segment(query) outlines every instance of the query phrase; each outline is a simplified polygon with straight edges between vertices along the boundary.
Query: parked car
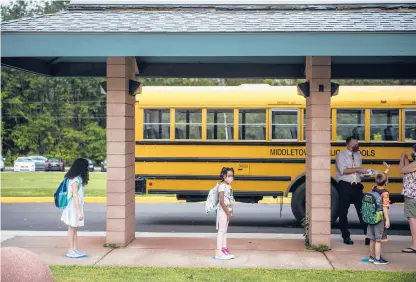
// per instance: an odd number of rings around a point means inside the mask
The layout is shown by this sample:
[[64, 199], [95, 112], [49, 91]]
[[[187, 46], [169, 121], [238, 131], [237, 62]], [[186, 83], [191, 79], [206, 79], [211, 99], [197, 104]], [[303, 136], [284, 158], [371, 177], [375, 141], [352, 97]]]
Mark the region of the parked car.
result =
[[106, 159], [102, 162], [101, 163], [101, 172], [106, 172], [107, 170], [107, 163]]
[[89, 172], [94, 172], [94, 167], [93, 162], [89, 159], [86, 158], [88, 162], [88, 168]]
[[43, 156], [28, 156], [28, 158], [32, 159], [35, 163], [35, 167], [37, 171], [44, 171], [45, 169], [45, 164], [47, 160], [47, 158]]
[[65, 171], [65, 169], [64, 162], [62, 158], [49, 158], [45, 163], [45, 171]]
[[35, 172], [36, 170], [36, 165], [34, 161], [30, 158], [26, 157], [19, 157], [15, 160], [13, 170], [16, 172], [27, 171], [31, 172]]
[[4, 161], [5, 160], [2, 156], [1, 154], [0, 157], [0, 171], [4, 171], [5, 170], [5, 166]]

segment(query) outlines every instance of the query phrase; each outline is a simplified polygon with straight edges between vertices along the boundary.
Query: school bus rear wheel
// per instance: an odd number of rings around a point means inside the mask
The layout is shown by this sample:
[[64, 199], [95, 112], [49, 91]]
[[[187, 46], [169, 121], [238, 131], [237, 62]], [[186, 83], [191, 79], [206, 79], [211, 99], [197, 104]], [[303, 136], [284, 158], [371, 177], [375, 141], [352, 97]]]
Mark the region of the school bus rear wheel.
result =
[[[306, 188], [305, 183], [301, 183], [295, 191], [292, 196], [291, 205], [292, 212], [297, 221], [300, 223], [305, 216], [306, 212]], [[339, 197], [335, 186], [331, 184], [331, 222], [333, 223], [337, 220], [338, 216]]]

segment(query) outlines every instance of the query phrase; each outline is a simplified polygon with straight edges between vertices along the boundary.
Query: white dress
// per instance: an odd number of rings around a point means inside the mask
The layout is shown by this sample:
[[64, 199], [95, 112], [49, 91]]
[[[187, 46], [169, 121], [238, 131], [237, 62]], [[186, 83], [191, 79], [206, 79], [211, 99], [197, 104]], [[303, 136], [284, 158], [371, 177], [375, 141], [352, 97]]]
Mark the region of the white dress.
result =
[[[71, 198], [68, 204], [63, 211], [61, 218], [61, 219], [65, 224], [66, 225], [73, 227], [80, 227], [84, 226], [84, 218], [83, 220], [79, 220], [79, 219], [76, 212], [76, 208], [74, 203], [74, 199], [71, 192]], [[72, 190], [72, 185], [75, 181], [79, 186], [78, 193], [78, 197], [79, 197], [81, 213], [84, 215], [83, 207], [84, 205], [84, 186], [78, 182], [82, 181], [81, 180], [80, 177], [75, 177], [77, 178], [71, 179], [68, 183], [68, 193]]]
[[[235, 200], [233, 196], [233, 191], [231, 186], [225, 183], [221, 183], [218, 188], [218, 193], [223, 192], [224, 192], [224, 202], [230, 211], [233, 211]], [[219, 203], [217, 209], [216, 223], [216, 227], [217, 231], [219, 227], [219, 215], [222, 209], [221, 205]]]

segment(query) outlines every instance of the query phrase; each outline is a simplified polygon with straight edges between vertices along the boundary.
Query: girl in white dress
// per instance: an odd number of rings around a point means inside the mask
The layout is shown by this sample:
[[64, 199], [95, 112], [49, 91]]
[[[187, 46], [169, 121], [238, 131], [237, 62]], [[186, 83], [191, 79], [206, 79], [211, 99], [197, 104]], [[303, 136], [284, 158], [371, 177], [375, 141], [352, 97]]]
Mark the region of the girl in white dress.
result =
[[69, 179], [68, 186], [68, 194], [69, 202], [63, 211], [61, 219], [68, 227], [68, 238], [69, 248], [66, 256], [70, 258], [74, 258], [87, 257], [87, 255], [77, 249], [77, 235], [78, 227], [84, 226], [84, 213], [83, 209], [84, 203], [84, 194], [85, 186], [88, 182], [89, 178], [88, 163], [87, 159], [80, 158], [75, 161], [64, 177]]

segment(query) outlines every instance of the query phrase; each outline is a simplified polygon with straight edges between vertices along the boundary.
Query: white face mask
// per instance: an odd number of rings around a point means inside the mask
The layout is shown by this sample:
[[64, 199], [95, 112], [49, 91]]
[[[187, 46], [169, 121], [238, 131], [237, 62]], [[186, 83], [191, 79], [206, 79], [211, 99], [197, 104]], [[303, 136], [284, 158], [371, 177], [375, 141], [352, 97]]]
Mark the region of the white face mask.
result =
[[231, 176], [227, 177], [225, 178], [227, 179], [225, 179], [227, 183], [231, 183], [233, 181], [233, 177]]

